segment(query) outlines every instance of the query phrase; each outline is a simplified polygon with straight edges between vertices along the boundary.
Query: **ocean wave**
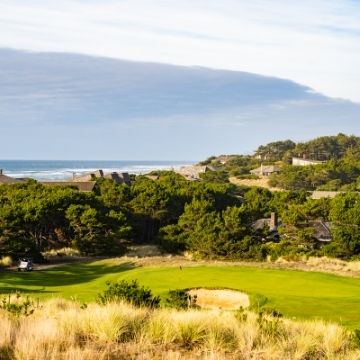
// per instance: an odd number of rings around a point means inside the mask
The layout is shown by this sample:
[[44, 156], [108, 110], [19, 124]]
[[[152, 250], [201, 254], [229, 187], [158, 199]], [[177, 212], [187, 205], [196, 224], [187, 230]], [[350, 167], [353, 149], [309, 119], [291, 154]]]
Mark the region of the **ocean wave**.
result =
[[96, 162], [93, 167], [91, 164], [85, 164], [89, 166], [80, 167], [78, 163], [75, 162], [73, 168], [70, 163], [63, 167], [55, 167], [54, 164], [49, 161], [49, 165], [47, 166], [43, 163], [39, 164], [30, 160], [27, 164], [23, 162], [17, 166], [16, 162], [5, 164], [0, 163], [0, 167], [4, 168], [4, 173], [9, 176], [16, 178], [31, 178], [37, 180], [65, 180], [70, 179], [74, 176], [80, 176], [101, 169], [106, 173], [117, 172], [127, 172], [131, 174], [145, 174], [155, 170], [168, 170], [177, 169], [183, 166], [191, 164], [190, 162], [169, 162], [165, 164], [161, 162], [157, 163], [156, 162], [149, 164], [148, 163], [130, 162], [113, 166], [109, 166], [109, 164], [103, 164], [106, 166], [99, 166], [102, 162]]

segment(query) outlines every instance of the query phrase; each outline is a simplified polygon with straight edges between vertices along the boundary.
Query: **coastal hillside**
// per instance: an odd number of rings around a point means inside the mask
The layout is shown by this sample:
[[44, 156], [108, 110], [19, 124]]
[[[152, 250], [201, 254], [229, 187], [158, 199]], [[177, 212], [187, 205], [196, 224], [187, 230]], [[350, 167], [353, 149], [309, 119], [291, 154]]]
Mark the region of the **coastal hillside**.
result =
[[[136, 244], [156, 244], [165, 252], [174, 254], [186, 252], [197, 258], [208, 259], [253, 260], [260, 261], [282, 257], [299, 258], [303, 256], [330, 256], [345, 259], [358, 259], [360, 255], [360, 241], [357, 229], [360, 225], [359, 192], [360, 164], [359, 137], [339, 134], [296, 144], [290, 141], [276, 142], [262, 146], [260, 150], [271, 149], [275, 151], [260, 154], [211, 157], [200, 164], [175, 171], [154, 171], [150, 174], [119, 178], [121, 175], [101, 176], [89, 175], [86, 189], [82, 187], [83, 182], [38, 182], [32, 179], [18, 181], [4, 174], [0, 191], [0, 218], [0, 257], [16, 259], [20, 256], [28, 256], [43, 262], [43, 252], [69, 247], [89, 256], [111, 256], [123, 254], [129, 246]], [[267, 180], [269, 185], [285, 191], [272, 191], [254, 186], [237, 186], [229, 183], [229, 176], [249, 180]], [[328, 160], [308, 158], [315, 144], [317, 148], [328, 149]], [[297, 150], [303, 150], [303, 157], [298, 157]], [[277, 157], [269, 160], [266, 156]]]
[[337, 191], [358, 191], [360, 186], [360, 137], [340, 133], [335, 136], [323, 136], [304, 142], [295, 142], [291, 140], [275, 141], [259, 146], [252, 155], [228, 155], [212, 156], [199, 163], [200, 167], [207, 169], [202, 174], [198, 174], [198, 178], [214, 182], [225, 182], [230, 181], [239, 185], [256, 186], [270, 188], [278, 190]]

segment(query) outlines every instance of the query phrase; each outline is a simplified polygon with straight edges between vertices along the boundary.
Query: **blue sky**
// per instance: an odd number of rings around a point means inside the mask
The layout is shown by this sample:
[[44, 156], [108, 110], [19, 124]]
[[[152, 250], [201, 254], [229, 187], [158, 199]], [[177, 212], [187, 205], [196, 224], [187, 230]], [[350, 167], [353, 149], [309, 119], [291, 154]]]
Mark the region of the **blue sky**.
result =
[[69, 52], [143, 61], [151, 61], [184, 65], [197, 65], [225, 69], [245, 71], [294, 80], [329, 96], [360, 101], [360, 1], [340, 0], [184, 0], [65, 0], [61, 1], [37, 0], [0, 0], [0, 47], [45, 51]]
[[0, 53], [0, 159], [55, 159], [200, 160], [214, 154], [251, 153], [258, 145], [281, 139], [305, 140], [322, 135], [335, 134], [339, 132], [360, 134], [360, 104], [329, 98], [290, 81], [241, 72], [213, 70], [202, 67], [188, 67], [128, 61], [63, 53], [36, 53], [2, 49]]
[[[200, 160], [214, 154], [251, 152], [260, 144], [287, 138], [299, 141], [340, 132], [360, 135], [360, 1], [340, 0], [73, 0], [0, 0], [0, 159], [55, 159]], [[178, 65], [174, 66], [157, 65], [153, 63]], [[228, 70], [215, 71], [206, 68]]]

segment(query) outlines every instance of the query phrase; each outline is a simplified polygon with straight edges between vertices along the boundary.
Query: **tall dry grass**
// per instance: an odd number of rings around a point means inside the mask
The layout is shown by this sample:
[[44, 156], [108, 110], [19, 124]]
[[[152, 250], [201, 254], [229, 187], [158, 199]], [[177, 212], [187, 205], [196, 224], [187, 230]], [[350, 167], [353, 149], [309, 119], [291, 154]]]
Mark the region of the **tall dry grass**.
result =
[[297, 268], [302, 270], [317, 271], [333, 273], [341, 275], [350, 276], [360, 276], [360, 261], [345, 261], [340, 259], [325, 257], [311, 257], [301, 256], [296, 259], [292, 258], [280, 257], [273, 263], [284, 268]]
[[11, 257], [9, 256], [4, 256], [0, 258], [0, 267], [10, 267], [12, 265], [13, 261]]
[[192, 310], [186, 311], [177, 311], [169, 309], [152, 310], [134, 307], [124, 303], [112, 303], [105, 305], [91, 304], [85, 307], [75, 302], [59, 299], [53, 299], [43, 303], [29, 316], [13, 316], [4, 310], [0, 311], [0, 359], [36, 360], [49, 359], [79, 360], [124, 359], [296, 359], [360, 359], [360, 351], [352, 338], [351, 333], [338, 325], [325, 323], [321, 321], [296, 321], [258, 314], [247, 311], [237, 312]]
[[167, 309], [152, 310], [134, 307], [124, 303], [112, 303], [105, 305], [91, 304], [86, 307], [74, 302], [60, 299], [53, 299], [41, 304], [31, 316], [13, 316], [4, 310], [0, 311], [0, 359], [37, 360], [48, 360], [155, 359], [288, 359], [360, 359], [360, 351], [352, 337], [351, 333], [338, 325], [325, 323], [320, 321], [296, 321], [248, 312], [202, 311], [198, 310], [178, 311]]
[[313, 266], [322, 269], [339, 270], [347, 272], [360, 272], [360, 261], [346, 261], [338, 259], [325, 257], [311, 257], [306, 260], [306, 264], [310, 266]]
[[69, 247], [63, 247], [65, 248], [57, 249], [52, 249], [42, 253], [43, 257], [47, 260], [51, 261], [52, 262], [61, 262], [75, 260], [78, 258], [82, 258], [83, 257], [79, 250], [74, 249]]

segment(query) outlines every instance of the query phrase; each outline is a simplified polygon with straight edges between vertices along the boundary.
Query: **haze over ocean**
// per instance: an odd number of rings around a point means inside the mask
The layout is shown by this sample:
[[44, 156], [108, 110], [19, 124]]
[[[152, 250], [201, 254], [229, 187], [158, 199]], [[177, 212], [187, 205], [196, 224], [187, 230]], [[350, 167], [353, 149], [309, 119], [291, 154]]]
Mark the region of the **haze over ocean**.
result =
[[38, 180], [63, 180], [71, 178], [73, 174], [78, 175], [99, 169], [101, 169], [106, 173], [115, 172], [128, 172], [132, 174], [143, 174], [148, 173], [154, 170], [160, 170], [173, 169], [193, 163], [192, 161], [149, 161], [101, 160], [0, 160], [0, 167], [6, 175], [17, 178], [32, 178]]

